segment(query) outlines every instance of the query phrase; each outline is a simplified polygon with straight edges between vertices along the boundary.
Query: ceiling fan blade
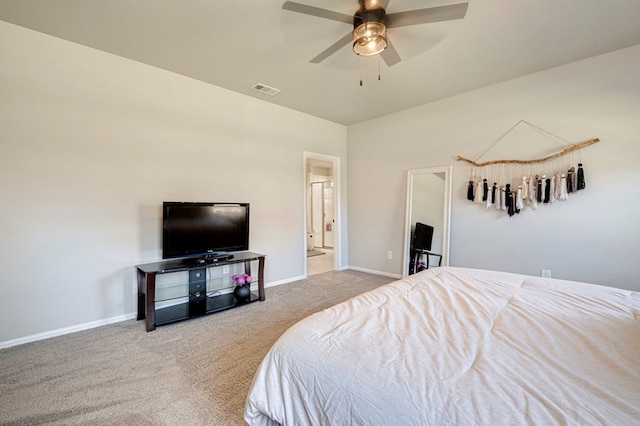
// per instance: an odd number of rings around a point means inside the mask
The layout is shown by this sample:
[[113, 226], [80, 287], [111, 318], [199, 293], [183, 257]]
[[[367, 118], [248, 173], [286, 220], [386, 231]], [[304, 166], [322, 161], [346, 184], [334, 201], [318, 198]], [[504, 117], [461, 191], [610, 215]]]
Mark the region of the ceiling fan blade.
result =
[[335, 43], [315, 57], [309, 61], [312, 63], [319, 63], [321, 62], [339, 50], [347, 44], [353, 40], [353, 36], [352, 32], [350, 32]]
[[387, 15], [387, 28], [393, 28], [421, 24], [459, 19], [463, 18], [466, 14], [469, 3], [460, 3], [451, 5], [420, 9], [410, 11], [393, 13]]
[[303, 4], [295, 2], [289, 1], [285, 1], [282, 7], [282, 9], [332, 20], [346, 23], [352, 25], [354, 20], [353, 16], [344, 14], [337, 12]]
[[389, 39], [387, 39], [387, 48], [380, 54], [382, 58], [388, 67], [390, 67], [401, 61], [401, 59], [397, 51]]

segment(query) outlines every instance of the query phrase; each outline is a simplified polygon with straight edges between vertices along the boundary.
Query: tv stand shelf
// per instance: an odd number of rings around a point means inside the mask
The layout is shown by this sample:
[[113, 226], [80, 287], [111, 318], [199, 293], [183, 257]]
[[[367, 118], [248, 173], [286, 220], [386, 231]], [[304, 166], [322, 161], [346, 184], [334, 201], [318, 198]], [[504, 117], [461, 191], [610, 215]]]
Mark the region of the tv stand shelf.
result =
[[[232, 258], [190, 258], [170, 259], [157, 262], [137, 265], [138, 297], [138, 305], [137, 320], [146, 319], [146, 331], [155, 330], [156, 326], [167, 324], [209, 314], [259, 301], [265, 301], [264, 282], [264, 271], [265, 255], [251, 252], [238, 252], [232, 254]], [[258, 276], [253, 279], [252, 284], [258, 284], [258, 294], [252, 293], [247, 301], [237, 301], [233, 294], [233, 282], [230, 274], [207, 279], [207, 270], [227, 265], [244, 264], [244, 273], [251, 275], [251, 262], [258, 262]], [[156, 275], [187, 271], [189, 278], [188, 282], [173, 284], [162, 287], [156, 287]]]

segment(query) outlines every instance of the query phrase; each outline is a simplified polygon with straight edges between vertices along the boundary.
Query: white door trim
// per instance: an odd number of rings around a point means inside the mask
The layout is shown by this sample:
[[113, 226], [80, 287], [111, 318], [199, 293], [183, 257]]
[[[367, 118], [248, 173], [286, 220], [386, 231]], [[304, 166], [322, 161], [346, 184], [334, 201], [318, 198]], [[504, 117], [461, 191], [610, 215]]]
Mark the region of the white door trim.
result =
[[304, 238], [303, 251], [304, 264], [303, 275], [307, 278], [307, 258], [306, 254], [307, 240], [307, 224], [308, 220], [307, 202], [308, 198], [307, 171], [306, 165], [308, 160], [313, 159], [332, 163], [332, 177], [334, 184], [334, 199], [335, 237], [333, 252], [334, 270], [342, 270], [342, 231], [341, 198], [341, 182], [340, 157], [304, 151], [303, 155], [303, 200], [303, 213], [304, 233], [302, 238]]

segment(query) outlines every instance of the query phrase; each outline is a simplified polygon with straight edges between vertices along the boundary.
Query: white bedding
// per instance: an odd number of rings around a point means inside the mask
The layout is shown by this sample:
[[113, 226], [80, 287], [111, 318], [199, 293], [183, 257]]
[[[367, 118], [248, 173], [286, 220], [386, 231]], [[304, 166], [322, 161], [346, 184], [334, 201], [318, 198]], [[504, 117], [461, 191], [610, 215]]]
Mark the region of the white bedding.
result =
[[600, 286], [496, 272], [447, 267], [427, 270], [371, 291], [306, 318], [285, 332], [268, 353], [256, 374], [245, 408], [245, 420], [251, 425], [515, 425], [589, 424], [628, 425], [640, 424], [640, 293]]

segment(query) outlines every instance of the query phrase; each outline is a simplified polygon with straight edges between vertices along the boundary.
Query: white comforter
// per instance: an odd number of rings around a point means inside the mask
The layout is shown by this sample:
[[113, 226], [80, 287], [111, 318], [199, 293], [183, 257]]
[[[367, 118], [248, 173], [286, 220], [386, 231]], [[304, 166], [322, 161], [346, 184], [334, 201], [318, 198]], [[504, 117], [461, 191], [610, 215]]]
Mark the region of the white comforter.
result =
[[503, 273], [455, 268], [436, 268], [399, 280], [308, 317], [285, 332], [269, 352], [259, 368], [246, 403], [245, 420], [251, 425], [513, 425], [589, 424], [628, 425], [640, 424], [640, 293], [601, 286]]

